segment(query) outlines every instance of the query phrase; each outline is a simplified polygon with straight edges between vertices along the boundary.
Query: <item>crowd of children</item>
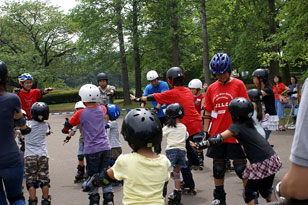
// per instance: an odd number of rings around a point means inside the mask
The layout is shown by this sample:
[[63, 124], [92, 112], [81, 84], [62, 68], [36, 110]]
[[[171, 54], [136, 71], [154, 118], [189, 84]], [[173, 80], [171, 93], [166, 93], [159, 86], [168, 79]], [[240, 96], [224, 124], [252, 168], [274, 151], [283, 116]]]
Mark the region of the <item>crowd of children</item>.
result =
[[[157, 71], [151, 71], [147, 73], [147, 79], [150, 83], [144, 93], [139, 99], [132, 95], [130, 99], [139, 102], [143, 105], [148, 101], [153, 102], [154, 111], [144, 108], [132, 109], [124, 118], [121, 129], [121, 133], [133, 152], [129, 154], [122, 154], [121, 143], [119, 139], [119, 129], [117, 120], [120, 115], [120, 109], [112, 103], [116, 87], [108, 85], [108, 79], [106, 73], [98, 73], [97, 78], [98, 87], [92, 84], [84, 84], [79, 91], [80, 101], [75, 104], [75, 112], [71, 118], [66, 119], [62, 131], [66, 136], [64, 143], [68, 143], [77, 130], [80, 130], [79, 144], [77, 156], [78, 162], [75, 183], [85, 181], [82, 186], [83, 191], [88, 192], [90, 205], [100, 204], [100, 197], [97, 187], [102, 187], [104, 205], [114, 205], [114, 195], [112, 185], [123, 184], [123, 204], [164, 204], [167, 184], [171, 176], [174, 182], [174, 190], [167, 196], [168, 204], [181, 204], [182, 194], [192, 193], [196, 194], [195, 183], [191, 170], [196, 167], [202, 170], [204, 165], [204, 158], [203, 149], [207, 149], [206, 155], [213, 160], [214, 191], [212, 205], [226, 205], [226, 193], [224, 187], [224, 180], [227, 159], [233, 160], [234, 171], [243, 182], [244, 191], [243, 196], [246, 204], [257, 204], [259, 194], [268, 202], [275, 201], [272, 187], [275, 175], [282, 165], [279, 157], [267, 141], [271, 132], [278, 129], [278, 118], [276, 114], [274, 93], [268, 82], [268, 69], [256, 69], [253, 73], [253, 79], [256, 89], [247, 90], [243, 82], [236, 78], [231, 77], [231, 61], [227, 53], [216, 53], [210, 63], [210, 71], [217, 80], [208, 87], [204, 96], [202, 82], [198, 79], [194, 79], [189, 82], [187, 89], [184, 85], [185, 74], [180, 67], [172, 67], [167, 72], [167, 79], [172, 89], [168, 90], [164, 81], [159, 81]], [[38, 203], [36, 189], [40, 187], [42, 191], [41, 204], [46, 205], [51, 204], [48, 156], [46, 138], [50, 133], [50, 127], [47, 122], [49, 115], [48, 104], [36, 101], [54, 88], [31, 89], [33, 77], [29, 74], [25, 73], [18, 77], [21, 88], [14, 89], [14, 93], [19, 96], [22, 107], [28, 116], [27, 124], [31, 128], [31, 132], [25, 132], [24, 172], [29, 196], [28, 203], [34, 205]], [[167, 144], [164, 155], [159, 152], [162, 138], [166, 138]]]

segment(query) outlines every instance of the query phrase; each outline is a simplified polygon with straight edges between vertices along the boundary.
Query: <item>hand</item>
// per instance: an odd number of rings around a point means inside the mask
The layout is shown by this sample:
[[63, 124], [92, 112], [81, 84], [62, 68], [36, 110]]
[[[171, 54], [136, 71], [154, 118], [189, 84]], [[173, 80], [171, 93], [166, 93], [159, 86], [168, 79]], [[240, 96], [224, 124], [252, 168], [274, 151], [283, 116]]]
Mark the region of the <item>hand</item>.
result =
[[199, 151], [200, 150], [205, 149], [209, 147], [210, 145], [209, 146], [209, 142], [207, 139], [206, 141], [202, 141], [202, 142], [195, 143], [195, 145]]
[[70, 136], [67, 136], [64, 141], [63, 146], [64, 144], [69, 142], [71, 138]]
[[14, 94], [18, 94], [21, 90], [20, 88], [14, 88], [13, 91]]
[[197, 152], [199, 151], [199, 149], [197, 145], [193, 142], [189, 140], [189, 142], [192, 148]]
[[130, 94], [130, 97], [131, 101], [134, 101], [136, 98], [134, 95]]
[[93, 191], [97, 186], [98, 188], [98, 183], [97, 183], [99, 179], [99, 174], [94, 174], [94, 175], [82, 184], [82, 188], [83, 192], [88, 192]]
[[54, 88], [48, 87], [50, 88], [46, 88], [45, 87], [44, 92], [47, 93], [54, 90]]

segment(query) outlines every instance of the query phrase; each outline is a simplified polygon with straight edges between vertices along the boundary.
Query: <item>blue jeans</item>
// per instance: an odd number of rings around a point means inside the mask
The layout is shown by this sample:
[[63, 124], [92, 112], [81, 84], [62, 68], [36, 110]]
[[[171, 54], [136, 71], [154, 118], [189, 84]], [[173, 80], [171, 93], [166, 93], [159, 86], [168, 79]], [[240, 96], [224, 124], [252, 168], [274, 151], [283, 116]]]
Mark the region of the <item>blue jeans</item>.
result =
[[23, 197], [22, 186], [23, 177], [24, 171], [24, 166], [19, 166], [21, 167], [8, 168], [4, 169], [0, 169], [0, 205], [7, 205], [6, 196], [9, 202], [10, 201], [14, 200], [14, 198], [19, 200], [17, 200], [9, 203], [12, 205], [25, 205], [25, 201]]
[[[85, 155], [86, 159], [87, 166], [86, 167], [88, 176], [93, 176], [94, 174], [102, 172], [103, 170], [108, 168], [109, 166], [111, 151], [112, 150], [104, 150], [106, 151], [96, 152], [98, 153], [87, 154]], [[103, 188], [103, 193], [113, 192], [112, 186], [110, 185]], [[93, 195], [97, 193], [98, 193], [98, 187], [97, 189], [88, 193], [89, 195]]]
[[271, 130], [265, 130], [265, 136], [266, 140], [268, 140], [271, 133]]

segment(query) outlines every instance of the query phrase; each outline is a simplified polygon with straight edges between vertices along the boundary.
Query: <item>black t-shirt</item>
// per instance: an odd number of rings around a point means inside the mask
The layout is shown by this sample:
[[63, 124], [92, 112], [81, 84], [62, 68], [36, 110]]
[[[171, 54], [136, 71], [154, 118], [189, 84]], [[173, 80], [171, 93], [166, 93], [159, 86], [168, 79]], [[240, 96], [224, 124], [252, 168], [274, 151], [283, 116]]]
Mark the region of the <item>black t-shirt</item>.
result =
[[265, 114], [268, 113], [270, 115], [276, 115], [275, 104], [275, 100], [274, 93], [270, 85], [268, 84], [262, 89], [267, 95], [262, 98], [265, 108]]
[[266, 139], [262, 137], [254, 127], [249, 127], [245, 124], [236, 123], [232, 123], [228, 129], [234, 133], [234, 136], [243, 147], [249, 161], [252, 163], [260, 162], [271, 157], [271, 156], [275, 154], [274, 150], [272, 148]]

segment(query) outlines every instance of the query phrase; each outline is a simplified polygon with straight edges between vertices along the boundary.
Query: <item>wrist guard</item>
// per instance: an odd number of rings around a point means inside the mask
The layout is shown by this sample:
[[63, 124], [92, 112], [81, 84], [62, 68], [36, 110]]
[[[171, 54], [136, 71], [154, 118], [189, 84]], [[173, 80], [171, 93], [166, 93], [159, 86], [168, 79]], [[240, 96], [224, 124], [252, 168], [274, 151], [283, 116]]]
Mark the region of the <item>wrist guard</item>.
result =
[[210, 144], [210, 146], [215, 146], [219, 145], [223, 143], [223, 138], [221, 134], [218, 134], [214, 135], [215, 136], [209, 138], [208, 140]]
[[204, 140], [201, 142], [195, 143], [195, 144], [198, 148], [200, 150], [208, 148], [207, 141], [208, 140]]
[[68, 143], [70, 141], [71, 137], [69, 136], [67, 136], [64, 141], [64, 143]]
[[26, 127], [26, 128], [22, 130], [23, 129], [20, 130], [22, 135], [26, 135], [30, 133], [31, 132], [31, 128], [27, 126]]
[[154, 95], [152, 94], [147, 96], [147, 101], [155, 101]]

